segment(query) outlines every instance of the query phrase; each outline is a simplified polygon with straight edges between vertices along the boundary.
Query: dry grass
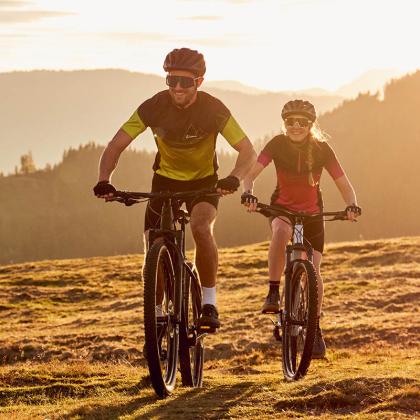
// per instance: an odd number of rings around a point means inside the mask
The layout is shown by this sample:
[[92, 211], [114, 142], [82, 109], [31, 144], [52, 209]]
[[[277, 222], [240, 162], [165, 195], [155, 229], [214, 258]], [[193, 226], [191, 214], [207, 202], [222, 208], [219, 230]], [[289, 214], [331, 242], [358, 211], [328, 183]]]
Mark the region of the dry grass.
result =
[[306, 378], [296, 383], [287, 383], [282, 380], [279, 344], [272, 338], [270, 320], [258, 313], [265, 294], [267, 243], [221, 250], [218, 290], [222, 327], [219, 333], [206, 339], [205, 381], [202, 389], [178, 388], [170, 399], [158, 400], [149, 386], [146, 367], [141, 354], [143, 340], [142, 313], [141, 257], [136, 255], [115, 257], [52, 261], [0, 266], [0, 410], [0, 418], [36, 419], [191, 418], [347, 418], [376, 419], [415, 418], [419, 410], [419, 323], [418, 308], [420, 269], [420, 238], [400, 238], [391, 240], [343, 243], [328, 246], [323, 266], [326, 289], [323, 323], [328, 349], [328, 359], [313, 362]]

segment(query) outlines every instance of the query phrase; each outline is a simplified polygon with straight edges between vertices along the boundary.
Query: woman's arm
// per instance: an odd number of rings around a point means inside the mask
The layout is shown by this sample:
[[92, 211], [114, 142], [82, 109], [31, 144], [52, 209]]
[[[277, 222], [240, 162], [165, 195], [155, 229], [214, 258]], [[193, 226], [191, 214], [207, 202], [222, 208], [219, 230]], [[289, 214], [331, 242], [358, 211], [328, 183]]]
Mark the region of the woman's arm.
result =
[[[344, 174], [338, 178], [334, 180], [336, 185], [342, 196], [347, 206], [353, 205], [357, 206], [357, 200], [356, 195], [354, 189], [346, 175]], [[356, 220], [358, 214], [350, 211], [348, 211], [348, 217], [350, 221]]]

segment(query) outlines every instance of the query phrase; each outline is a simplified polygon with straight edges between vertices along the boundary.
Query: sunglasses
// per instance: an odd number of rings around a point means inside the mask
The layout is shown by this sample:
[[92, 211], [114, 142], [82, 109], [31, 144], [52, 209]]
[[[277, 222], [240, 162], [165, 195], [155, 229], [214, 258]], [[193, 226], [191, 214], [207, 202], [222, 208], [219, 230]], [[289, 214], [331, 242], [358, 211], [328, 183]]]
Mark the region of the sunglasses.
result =
[[308, 127], [311, 123], [311, 121], [306, 118], [298, 117], [290, 117], [285, 119], [285, 125], [288, 126], [294, 126], [296, 122], [297, 122], [300, 127], [305, 128], [303, 127]]
[[167, 75], [166, 79], [166, 83], [168, 87], [175, 88], [179, 82], [179, 84], [181, 88], [190, 88], [194, 86], [195, 86], [196, 80], [199, 78], [195, 78], [184, 76]]

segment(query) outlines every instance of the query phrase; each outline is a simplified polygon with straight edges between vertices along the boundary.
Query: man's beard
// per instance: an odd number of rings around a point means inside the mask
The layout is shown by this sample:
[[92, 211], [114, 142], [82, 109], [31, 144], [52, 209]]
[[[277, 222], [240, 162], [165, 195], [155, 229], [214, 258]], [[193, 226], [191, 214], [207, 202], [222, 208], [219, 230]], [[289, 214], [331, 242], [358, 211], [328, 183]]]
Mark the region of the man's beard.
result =
[[170, 91], [170, 95], [172, 100], [174, 104], [175, 105], [180, 108], [185, 108], [189, 106], [193, 100], [196, 94], [197, 90], [195, 88], [193, 91], [183, 92], [183, 96], [177, 96], [177, 95], [174, 91]]

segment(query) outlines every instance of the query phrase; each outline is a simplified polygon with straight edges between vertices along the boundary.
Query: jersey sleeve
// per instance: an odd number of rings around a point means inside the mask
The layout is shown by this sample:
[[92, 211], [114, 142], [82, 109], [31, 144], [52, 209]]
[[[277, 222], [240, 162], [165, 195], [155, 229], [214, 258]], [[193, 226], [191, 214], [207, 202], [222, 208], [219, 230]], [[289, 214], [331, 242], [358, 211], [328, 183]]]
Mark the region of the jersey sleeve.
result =
[[344, 175], [344, 171], [341, 166], [337, 158], [335, 153], [331, 147], [326, 143], [325, 142], [324, 148], [325, 146], [326, 159], [325, 163], [326, 162], [324, 166], [332, 178], [334, 180]]
[[245, 133], [239, 125], [232, 115], [231, 114], [228, 118], [226, 123], [221, 131], [222, 136], [227, 140], [230, 145], [234, 146], [246, 137], [247, 137]]
[[265, 167], [273, 160], [273, 155], [272, 150], [273, 140], [272, 140], [268, 143], [267, 143], [263, 150], [262, 150], [258, 156], [257, 161], [258, 162]]
[[136, 109], [128, 121], [124, 123], [121, 127], [122, 130], [128, 134], [131, 138], [132, 139], [136, 138], [139, 134], [146, 130], [147, 126], [142, 120], [140, 117], [138, 108]]

